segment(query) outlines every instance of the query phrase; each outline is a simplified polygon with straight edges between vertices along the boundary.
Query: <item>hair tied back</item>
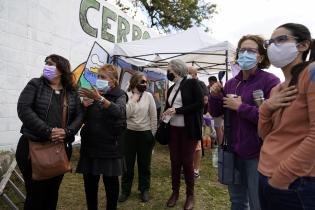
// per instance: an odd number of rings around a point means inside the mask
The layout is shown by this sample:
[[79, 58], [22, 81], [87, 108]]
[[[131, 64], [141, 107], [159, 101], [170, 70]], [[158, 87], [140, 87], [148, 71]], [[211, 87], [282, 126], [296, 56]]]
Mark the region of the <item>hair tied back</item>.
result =
[[309, 58], [308, 61], [311, 61], [309, 62], [315, 61], [315, 39], [312, 38], [310, 48]]

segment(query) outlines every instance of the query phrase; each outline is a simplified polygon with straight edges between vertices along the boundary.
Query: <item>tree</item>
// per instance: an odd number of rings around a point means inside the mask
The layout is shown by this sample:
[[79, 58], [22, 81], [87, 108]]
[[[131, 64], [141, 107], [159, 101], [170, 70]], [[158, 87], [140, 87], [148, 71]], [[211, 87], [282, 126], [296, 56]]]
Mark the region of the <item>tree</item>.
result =
[[[168, 32], [172, 30], [184, 30], [189, 28], [193, 26], [193, 25], [202, 26], [208, 31], [208, 27], [202, 25], [203, 20], [209, 20], [216, 11], [216, 4], [212, 4], [209, 2], [205, 2], [205, 0], [141, 0], [131, 0], [134, 6], [143, 10], [147, 12], [151, 27], [157, 27], [158, 30], [163, 30], [164, 32]], [[128, 10], [130, 8], [124, 6], [121, 2], [121, 0], [117, 0], [117, 4], [124, 10]]]

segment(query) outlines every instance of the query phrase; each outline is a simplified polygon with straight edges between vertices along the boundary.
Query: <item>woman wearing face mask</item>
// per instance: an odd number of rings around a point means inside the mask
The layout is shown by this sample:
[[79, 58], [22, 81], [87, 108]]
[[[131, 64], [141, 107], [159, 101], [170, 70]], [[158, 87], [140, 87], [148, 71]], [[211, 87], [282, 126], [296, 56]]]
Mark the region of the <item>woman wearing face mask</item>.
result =
[[[264, 98], [268, 98], [271, 88], [280, 83], [279, 79], [275, 76], [262, 70], [270, 66], [266, 50], [263, 46], [263, 40], [260, 36], [254, 35], [242, 36], [238, 43], [237, 54], [236, 58], [241, 70], [235, 77], [227, 81], [223, 89], [219, 82], [214, 84], [211, 88], [209, 103], [210, 112], [213, 117], [220, 116], [225, 113], [225, 130], [224, 128], [225, 138], [231, 138], [227, 141], [232, 142], [232, 150], [235, 155], [235, 168], [240, 174], [240, 183], [233, 183], [228, 185], [232, 210], [247, 210], [249, 202], [251, 210], [260, 210], [258, 191], [258, 171], [257, 173], [258, 160], [261, 144], [257, 131], [258, 117], [258, 105], [253, 97], [253, 92], [257, 90], [262, 90]], [[230, 123], [230, 130], [226, 125]]]
[[124, 135], [124, 156], [126, 164], [126, 170], [123, 174], [122, 179], [122, 192], [119, 198], [120, 203], [126, 201], [131, 192], [132, 185], [134, 174], [135, 159], [137, 158], [138, 172], [139, 179], [138, 188], [140, 192], [140, 198], [142, 202], [149, 202], [149, 196], [151, 173], [151, 160], [152, 152], [155, 142], [154, 136], [157, 128], [157, 115], [155, 102], [152, 94], [146, 91], [147, 85], [147, 78], [142, 74], [137, 74], [132, 76], [128, 90], [129, 100], [126, 107], [127, 117], [127, 129]]
[[[23, 124], [21, 130], [22, 135], [19, 141], [16, 152], [16, 157], [17, 163], [23, 175], [26, 191], [26, 199], [24, 205], [24, 210], [51, 210], [56, 209], [58, 198], [58, 193], [59, 187], [64, 175], [57, 176], [46, 180], [40, 181], [32, 180], [31, 160], [29, 158], [29, 154], [28, 141], [51, 141], [55, 142], [60, 141], [64, 142], [68, 158], [70, 158], [72, 150], [71, 144], [74, 140], [74, 136], [81, 127], [83, 117], [80, 99], [76, 92], [70, 67], [70, 64], [68, 60], [58, 55], [53, 54], [45, 58], [45, 64], [42, 77], [30, 80], [20, 95], [17, 107], [18, 115]], [[66, 94], [66, 98], [68, 106], [67, 120], [65, 128], [62, 128], [62, 119], [64, 94]]]
[[285, 81], [272, 89], [270, 97], [260, 108], [258, 129], [260, 137], [264, 140], [260, 155], [259, 166], [260, 177], [259, 182], [259, 190], [261, 205], [263, 210], [271, 210], [288, 209], [292, 210], [315, 209], [315, 141], [315, 63], [311, 63], [315, 58], [315, 44], [308, 29], [304, 25], [292, 23], [287, 23], [276, 28], [272, 34], [271, 39], [265, 43], [271, 63], [276, 67], [281, 68], [285, 77]]
[[96, 87], [89, 89], [82, 88], [79, 92], [83, 99], [83, 104], [85, 108], [84, 126], [81, 131], [81, 142], [80, 157], [77, 168], [77, 173], [83, 173], [85, 191], [88, 210], [93, 210], [98, 209], [98, 186], [101, 174], [106, 193], [106, 210], [116, 210], [119, 193], [119, 181], [118, 176], [122, 175], [123, 167], [123, 161], [121, 147], [121, 133], [126, 129], [126, 103], [127, 97], [125, 92], [118, 87], [118, 72], [114, 65], [106, 64], [98, 69], [98, 78], [96, 82]]
[[203, 94], [200, 86], [197, 80], [191, 79], [187, 79], [188, 69], [185, 63], [177, 58], [169, 62], [168, 66], [167, 79], [175, 83], [168, 89], [165, 111], [162, 115], [162, 120], [170, 119], [170, 140], [169, 145], [171, 165], [172, 185], [172, 193], [166, 205], [169, 207], [174, 207], [179, 197], [180, 181], [180, 173], [182, 167], [184, 172], [186, 187], [186, 200], [184, 205], [184, 209], [193, 209], [194, 203], [194, 156], [197, 144], [202, 137], [202, 115], [204, 102], [203, 99]]

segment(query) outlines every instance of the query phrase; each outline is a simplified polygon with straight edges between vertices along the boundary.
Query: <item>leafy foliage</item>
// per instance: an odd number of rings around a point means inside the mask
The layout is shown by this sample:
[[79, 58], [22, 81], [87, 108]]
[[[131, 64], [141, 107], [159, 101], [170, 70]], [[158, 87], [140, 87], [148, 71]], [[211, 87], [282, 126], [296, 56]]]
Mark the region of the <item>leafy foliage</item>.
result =
[[[147, 12], [151, 28], [152, 27], [156, 27], [160, 30], [165, 30], [163, 31], [168, 32], [171, 30], [184, 30], [189, 28], [194, 25], [199, 26], [203, 26], [208, 31], [208, 27], [202, 25], [202, 21], [212, 19], [212, 15], [216, 13], [216, 4], [213, 4], [204, 0], [140, 0], [132, 0], [133, 5], [137, 8], [139, 8], [146, 12]], [[124, 6], [121, 1], [122, 0], [117, 0], [116, 3], [124, 10], [128, 10], [129, 8]]]

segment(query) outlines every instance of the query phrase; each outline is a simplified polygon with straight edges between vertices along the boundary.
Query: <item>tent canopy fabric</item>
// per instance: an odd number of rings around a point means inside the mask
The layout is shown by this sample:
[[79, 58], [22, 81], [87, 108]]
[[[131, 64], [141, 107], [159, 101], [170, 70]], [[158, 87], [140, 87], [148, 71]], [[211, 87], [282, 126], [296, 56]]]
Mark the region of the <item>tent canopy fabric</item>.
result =
[[113, 51], [113, 55], [131, 64], [142, 67], [145, 69], [150, 69], [154, 68], [159, 69], [163, 69], [167, 68], [167, 63], [172, 59], [178, 58], [189, 64], [198, 67], [198, 69], [211, 73], [227, 69], [227, 64], [233, 60], [235, 49], [232, 44], [227, 41], [221, 42], [210, 37], [207, 33], [196, 27], [195, 27], [179, 33], [145, 40], [141, 40], [130, 42], [115, 44]]

